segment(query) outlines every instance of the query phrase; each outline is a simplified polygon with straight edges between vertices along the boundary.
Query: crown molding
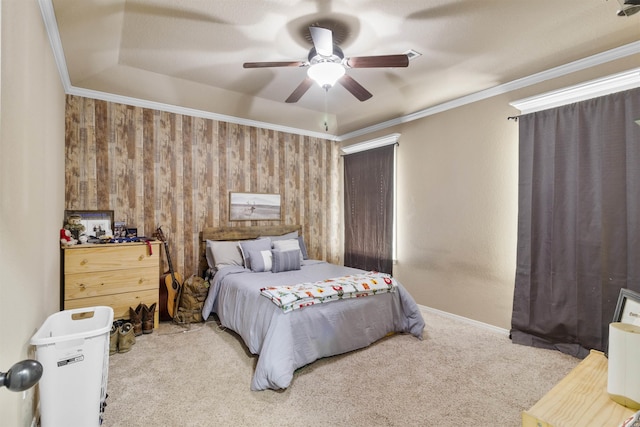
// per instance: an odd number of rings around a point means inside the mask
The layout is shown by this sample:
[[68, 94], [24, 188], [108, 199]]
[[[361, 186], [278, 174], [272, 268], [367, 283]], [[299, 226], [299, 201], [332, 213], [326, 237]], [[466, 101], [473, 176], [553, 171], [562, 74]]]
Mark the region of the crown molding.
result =
[[66, 91], [67, 94], [79, 96], [128, 105], [172, 113], [226, 122], [245, 126], [254, 127], [287, 133], [335, 141], [336, 140], [334, 135], [318, 132], [314, 132], [304, 129], [294, 128], [265, 122], [235, 117], [217, 113], [180, 106], [119, 95], [71, 86]]
[[336, 141], [342, 141], [422, 118], [469, 104], [475, 102], [523, 88], [572, 73], [619, 59], [632, 55], [640, 53], [640, 41], [638, 41], [591, 56], [519, 79], [481, 91], [459, 98], [404, 116], [400, 117], [338, 136]]
[[252, 120], [169, 104], [157, 102], [99, 91], [76, 87], [71, 84], [53, 6], [52, 0], [38, 0], [46, 29], [53, 52], [54, 58], [60, 75], [64, 90], [66, 94], [80, 96], [139, 107], [198, 117], [242, 125], [255, 127], [288, 133], [336, 141], [336, 136], [331, 134], [284, 126], [271, 123]]
[[367, 141], [347, 146], [341, 148], [341, 151], [345, 154], [351, 154], [355, 153], [385, 146], [397, 143], [401, 134], [399, 133], [394, 133], [389, 135]]
[[75, 87], [71, 84], [53, 7], [52, 0], [38, 0], [56, 64], [60, 75], [65, 93], [88, 97], [142, 107], [229, 122], [242, 125], [259, 127], [272, 130], [337, 141], [343, 141], [429, 116], [542, 82], [632, 55], [640, 53], [640, 41], [635, 42], [557, 67], [481, 91], [412, 113], [351, 132], [340, 135], [336, 135], [277, 125], [270, 123], [251, 120], [172, 105]]
[[43, 19], [54, 57], [55, 62], [66, 94], [71, 86], [71, 84], [64, 54], [55, 16], [55, 12], [53, 7], [52, 0], [38, 0]]
[[634, 88], [640, 87], [640, 68], [589, 81], [585, 83], [519, 100], [509, 103], [514, 107], [521, 111], [522, 115], [542, 110], [569, 104]]

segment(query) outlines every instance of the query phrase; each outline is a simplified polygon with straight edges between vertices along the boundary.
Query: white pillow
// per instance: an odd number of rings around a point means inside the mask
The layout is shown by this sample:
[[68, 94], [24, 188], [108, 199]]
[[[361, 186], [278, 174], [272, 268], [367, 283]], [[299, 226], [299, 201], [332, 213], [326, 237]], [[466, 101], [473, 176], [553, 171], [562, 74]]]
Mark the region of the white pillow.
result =
[[273, 241], [273, 249], [281, 251], [288, 251], [297, 250], [300, 256], [300, 260], [302, 261], [303, 257], [302, 251], [300, 249], [299, 240], [297, 238], [293, 239], [279, 240]]

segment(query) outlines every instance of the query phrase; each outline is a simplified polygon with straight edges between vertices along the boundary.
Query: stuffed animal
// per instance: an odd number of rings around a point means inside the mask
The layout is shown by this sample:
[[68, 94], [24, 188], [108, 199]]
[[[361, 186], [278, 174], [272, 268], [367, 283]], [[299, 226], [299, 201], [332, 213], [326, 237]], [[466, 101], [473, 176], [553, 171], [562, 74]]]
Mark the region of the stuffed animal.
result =
[[78, 242], [74, 239], [73, 239], [71, 231], [67, 229], [63, 228], [60, 231], [60, 241], [62, 245], [73, 245], [77, 243]]
[[85, 231], [85, 226], [81, 223], [82, 217], [76, 214], [70, 214], [67, 220], [67, 224], [65, 224], [64, 228], [70, 231], [72, 236], [71, 236], [73, 240], [78, 240], [81, 234]]

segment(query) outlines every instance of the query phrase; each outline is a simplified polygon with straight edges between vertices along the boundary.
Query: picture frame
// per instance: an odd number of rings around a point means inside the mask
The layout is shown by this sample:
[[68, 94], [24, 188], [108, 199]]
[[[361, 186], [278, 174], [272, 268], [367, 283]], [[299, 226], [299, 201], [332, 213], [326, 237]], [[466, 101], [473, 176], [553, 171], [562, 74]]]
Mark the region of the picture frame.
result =
[[620, 290], [620, 291], [613, 319], [613, 322], [618, 322], [632, 324], [640, 326], [640, 293], [635, 292], [625, 288]]
[[281, 198], [280, 194], [270, 193], [258, 193], [230, 192], [230, 221], [237, 221], [274, 220], [281, 220]]
[[126, 223], [123, 221], [115, 221], [114, 223], [113, 236], [115, 238], [120, 238], [127, 237], [127, 230]]
[[85, 234], [90, 238], [99, 238], [102, 236], [113, 236], [114, 224], [114, 210], [65, 210], [65, 225], [69, 223], [69, 217], [73, 215], [79, 216], [81, 224], [84, 226], [84, 230], [79, 234]]

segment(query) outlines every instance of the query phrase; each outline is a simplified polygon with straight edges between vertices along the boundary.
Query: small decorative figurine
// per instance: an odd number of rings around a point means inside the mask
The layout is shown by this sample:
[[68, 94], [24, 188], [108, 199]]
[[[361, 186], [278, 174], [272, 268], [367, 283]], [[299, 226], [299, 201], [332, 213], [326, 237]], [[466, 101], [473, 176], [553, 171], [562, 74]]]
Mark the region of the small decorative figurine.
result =
[[85, 227], [81, 222], [82, 219], [80, 215], [72, 214], [67, 218], [67, 224], [63, 227], [70, 231], [74, 240], [79, 240], [81, 234], [85, 231]]

